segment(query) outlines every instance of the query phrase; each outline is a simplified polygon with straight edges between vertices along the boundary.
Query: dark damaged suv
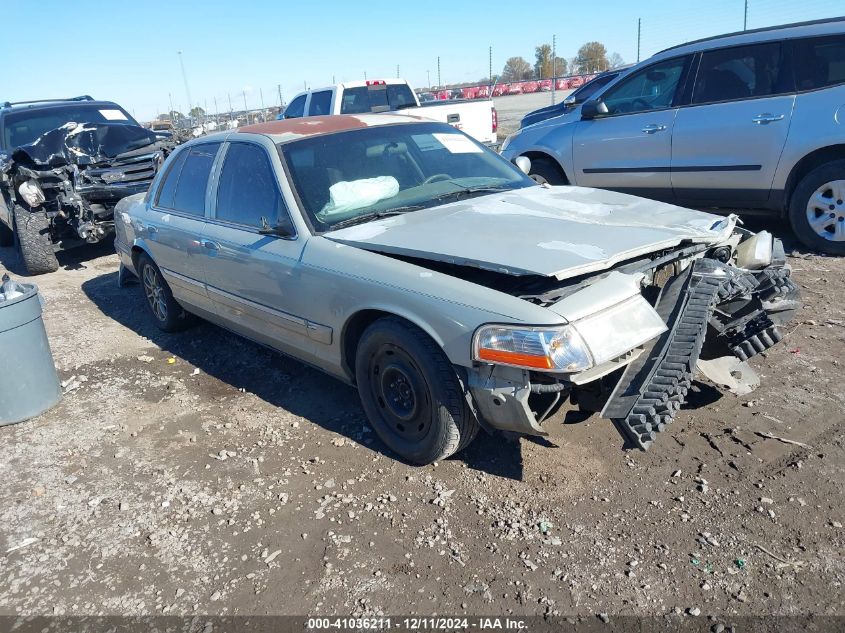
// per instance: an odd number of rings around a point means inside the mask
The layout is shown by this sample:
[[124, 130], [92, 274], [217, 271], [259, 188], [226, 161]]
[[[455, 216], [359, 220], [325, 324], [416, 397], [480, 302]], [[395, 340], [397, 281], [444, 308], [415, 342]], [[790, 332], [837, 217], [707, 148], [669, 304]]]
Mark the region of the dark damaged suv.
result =
[[17, 103], [0, 103], [0, 245], [9, 246], [17, 242], [28, 273], [32, 275], [55, 271], [58, 267], [55, 251], [100, 241], [114, 231], [113, 208], [121, 198], [147, 190], [160, 165], [175, 143], [170, 134], [145, 129], [118, 104], [83, 96], [78, 98]]

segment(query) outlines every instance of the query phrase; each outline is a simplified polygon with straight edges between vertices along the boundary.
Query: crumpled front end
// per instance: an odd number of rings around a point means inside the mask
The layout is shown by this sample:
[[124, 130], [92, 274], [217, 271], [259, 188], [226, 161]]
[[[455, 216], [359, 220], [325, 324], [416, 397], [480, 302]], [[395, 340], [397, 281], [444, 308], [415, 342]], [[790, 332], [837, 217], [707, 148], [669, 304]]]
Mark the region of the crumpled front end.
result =
[[[709, 357], [730, 355], [743, 362], [776, 344], [783, 336], [781, 329], [800, 306], [799, 292], [791, 278], [780, 241], [765, 232], [755, 235], [740, 230], [732, 243], [707, 250], [683, 249], [653, 258], [647, 263], [635, 262], [567, 288], [561, 297], [550, 295], [550, 309], [566, 317], [566, 327], [576, 332], [590, 366], [571, 373], [479, 362], [469, 372], [468, 383], [479, 416], [490, 427], [518, 433], [543, 435], [542, 424], [569, 395], [614, 422], [630, 447], [648, 448], [659, 433], [672, 423], [685, 400], [702, 354]], [[513, 349], [512, 341], [500, 336], [499, 347]], [[528, 357], [513, 364], [534, 362]]]
[[13, 201], [31, 211], [46, 214], [50, 221], [51, 241], [60, 248], [82, 243], [96, 243], [113, 232], [113, 208], [120, 199], [147, 190], [166, 156], [174, 148], [174, 142], [141, 127], [111, 123], [81, 124], [70, 123], [46, 133], [30, 144], [19, 147], [2, 162], [3, 177], [9, 184]]

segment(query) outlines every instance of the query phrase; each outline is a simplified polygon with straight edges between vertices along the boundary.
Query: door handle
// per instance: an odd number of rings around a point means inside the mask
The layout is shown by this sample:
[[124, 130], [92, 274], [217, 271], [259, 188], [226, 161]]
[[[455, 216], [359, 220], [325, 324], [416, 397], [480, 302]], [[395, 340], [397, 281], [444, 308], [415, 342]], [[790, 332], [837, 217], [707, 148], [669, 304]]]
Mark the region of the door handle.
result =
[[642, 132], [647, 134], [651, 134], [665, 130], [667, 126], [663, 125], [650, 124], [642, 128]]
[[208, 250], [215, 251], [219, 250], [220, 247], [218, 243], [210, 240], [202, 240], [202, 246]]
[[148, 234], [152, 235], [158, 232], [158, 230], [156, 226], [154, 226], [150, 225], [146, 227], [146, 230]]
[[785, 119], [783, 114], [778, 115], [774, 115], [770, 113], [763, 113], [758, 115], [751, 120], [755, 123], [759, 125], [766, 124], [779, 121]]

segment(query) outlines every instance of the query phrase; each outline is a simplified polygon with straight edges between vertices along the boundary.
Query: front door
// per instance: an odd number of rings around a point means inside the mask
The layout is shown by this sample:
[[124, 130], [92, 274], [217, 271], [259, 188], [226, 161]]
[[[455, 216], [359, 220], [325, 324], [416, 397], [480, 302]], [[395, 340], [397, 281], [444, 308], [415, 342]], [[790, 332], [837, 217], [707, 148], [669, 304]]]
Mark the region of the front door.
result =
[[787, 138], [795, 97], [792, 78], [781, 62], [781, 43], [769, 42], [754, 45], [713, 50], [703, 53], [693, 89], [691, 104], [680, 109], [676, 117], [672, 141], [671, 179], [676, 198], [692, 203], [735, 205], [761, 203], [768, 199], [777, 166]]
[[[231, 328], [246, 336], [305, 359], [313, 353], [315, 335], [304, 316], [308, 306], [298, 290], [299, 261], [305, 242], [305, 236], [297, 236], [282, 197], [267, 149], [256, 142], [230, 142], [225, 150], [216, 193], [214, 212], [206, 225], [203, 241], [205, 267], [208, 292], [215, 305], [215, 313]], [[283, 227], [282, 235], [261, 234], [262, 226]]]
[[690, 61], [688, 56], [658, 62], [635, 73], [606, 90], [600, 97], [609, 112], [594, 119], [577, 121], [573, 140], [574, 180], [577, 185], [607, 188], [658, 198], [671, 198], [670, 165], [673, 127], [677, 109], [675, 104]]
[[168, 171], [156, 193], [139, 234], [144, 240], [156, 265], [160, 268], [177, 301], [184, 304], [206, 310], [211, 306], [204, 284], [203, 254], [200, 241], [204, 230], [206, 201], [209, 178], [221, 142], [196, 144], [181, 151], [168, 166]]

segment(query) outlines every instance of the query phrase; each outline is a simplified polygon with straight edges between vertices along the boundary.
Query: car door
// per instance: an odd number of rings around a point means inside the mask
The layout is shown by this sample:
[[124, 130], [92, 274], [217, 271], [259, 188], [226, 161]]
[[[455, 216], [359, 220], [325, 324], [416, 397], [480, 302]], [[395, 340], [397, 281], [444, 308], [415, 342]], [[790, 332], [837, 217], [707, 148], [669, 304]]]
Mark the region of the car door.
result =
[[690, 104], [680, 109], [676, 117], [672, 141], [671, 180], [676, 198], [693, 203], [736, 204], [764, 202], [768, 199], [776, 169], [788, 134], [795, 98], [793, 77], [784, 59], [781, 42], [766, 42], [752, 45], [706, 51], [702, 53], [695, 80]]
[[690, 55], [657, 62], [636, 72], [605, 90], [599, 98], [607, 107], [607, 113], [590, 120], [578, 120], [573, 137], [574, 184], [607, 188], [660, 198], [671, 198], [670, 166], [673, 124], [678, 109], [676, 104], [683, 87], [690, 62]]
[[205, 283], [201, 238], [203, 234], [210, 176], [221, 141], [186, 146], [168, 164], [167, 171], [153, 197], [142, 228], [139, 233], [177, 300], [186, 305], [206, 310], [211, 306]]
[[[207, 223], [203, 241], [208, 292], [215, 305], [215, 312], [231, 328], [248, 337], [307, 360], [314, 350], [313, 338], [319, 338], [320, 331], [316, 326], [310, 327], [304, 316], [307, 309], [307, 302], [302, 292], [298, 291], [299, 263], [306, 237], [297, 235], [285, 204], [267, 148], [256, 142], [238, 141], [227, 144], [217, 180], [213, 214]], [[261, 234], [266, 219], [266, 226], [283, 227], [282, 235]]]

